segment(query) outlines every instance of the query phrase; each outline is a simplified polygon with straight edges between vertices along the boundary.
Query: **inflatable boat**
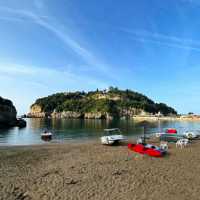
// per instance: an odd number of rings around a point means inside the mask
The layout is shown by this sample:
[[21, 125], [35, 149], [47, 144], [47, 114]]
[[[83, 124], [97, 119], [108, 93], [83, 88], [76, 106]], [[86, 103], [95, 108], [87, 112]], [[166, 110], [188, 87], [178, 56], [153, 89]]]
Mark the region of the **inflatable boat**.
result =
[[129, 145], [128, 143], [128, 149], [132, 150], [133, 151], [141, 154], [145, 154], [153, 157], [163, 157], [166, 153], [166, 151], [156, 146], [149, 144], [134, 144], [130, 143]]

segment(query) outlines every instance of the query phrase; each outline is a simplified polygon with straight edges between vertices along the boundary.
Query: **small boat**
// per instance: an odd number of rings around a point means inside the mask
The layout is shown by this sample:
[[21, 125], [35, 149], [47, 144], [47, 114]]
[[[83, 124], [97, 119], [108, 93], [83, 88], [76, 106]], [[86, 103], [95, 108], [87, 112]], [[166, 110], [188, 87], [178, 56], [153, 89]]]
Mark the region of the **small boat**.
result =
[[169, 128], [167, 129], [166, 129], [165, 133], [170, 134], [177, 134], [177, 130], [173, 128]]
[[110, 129], [104, 129], [104, 136], [101, 137], [101, 143], [107, 145], [111, 145], [116, 144], [124, 140], [125, 140], [125, 138], [121, 133], [120, 129], [118, 128], [114, 128]]
[[158, 139], [161, 135], [167, 134], [164, 132], [157, 132], [159, 133], [154, 133], [153, 136], [155, 135]]
[[169, 128], [167, 129], [163, 132], [154, 133], [155, 136], [159, 138], [160, 137], [163, 135], [170, 134], [177, 134], [177, 130], [173, 128]]
[[44, 131], [41, 135], [41, 139], [47, 141], [51, 140], [52, 138], [52, 133], [50, 132]]
[[184, 135], [168, 133], [160, 135], [160, 141], [173, 142], [177, 142], [178, 140], [186, 138]]
[[199, 132], [195, 131], [187, 131], [183, 133], [184, 136], [189, 139], [198, 139], [200, 136]]
[[153, 157], [163, 157], [167, 152], [167, 151], [160, 148], [156, 146], [149, 144], [134, 144], [130, 143], [129, 145], [128, 143], [128, 149], [132, 150], [133, 151], [141, 154], [145, 154]]

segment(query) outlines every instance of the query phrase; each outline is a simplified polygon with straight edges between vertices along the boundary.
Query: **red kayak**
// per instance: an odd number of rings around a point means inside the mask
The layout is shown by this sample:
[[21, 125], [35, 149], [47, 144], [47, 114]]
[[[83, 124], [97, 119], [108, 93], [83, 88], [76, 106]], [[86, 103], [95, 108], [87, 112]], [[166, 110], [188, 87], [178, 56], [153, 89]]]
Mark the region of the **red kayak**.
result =
[[159, 147], [149, 144], [128, 144], [128, 148], [133, 151], [141, 154], [146, 154], [153, 157], [163, 157], [166, 153], [166, 151], [159, 148]]
[[176, 131], [178, 130], [171, 128], [168, 129], [167, 128], [165, 132], [169, 134], [176, 134], [178, 132]]

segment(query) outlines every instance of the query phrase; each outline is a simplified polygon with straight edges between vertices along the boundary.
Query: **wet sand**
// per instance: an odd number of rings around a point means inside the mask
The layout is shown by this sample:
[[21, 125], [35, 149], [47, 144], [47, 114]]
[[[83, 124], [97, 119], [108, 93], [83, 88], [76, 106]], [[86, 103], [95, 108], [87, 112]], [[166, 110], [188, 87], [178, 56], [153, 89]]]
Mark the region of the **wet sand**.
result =
[[184, 149], [176, 149], [175, 144], [170, 144], [169, 155], [163, 158], [153, 158], [128, 151], [126, 146], [103, 146], [99, 144], [92, 143], [84, 144], [57, 144], [37, 146], [17, 147], [0, 147], [0, 200], [26, 200], [30, 199], [47, 200], [67, 199], [71, 200], [82, 199], [93, 199], [106, 200], [110, 199], [151, 200], [177, 200], [200, 199], [200, 141], [195, 141]]

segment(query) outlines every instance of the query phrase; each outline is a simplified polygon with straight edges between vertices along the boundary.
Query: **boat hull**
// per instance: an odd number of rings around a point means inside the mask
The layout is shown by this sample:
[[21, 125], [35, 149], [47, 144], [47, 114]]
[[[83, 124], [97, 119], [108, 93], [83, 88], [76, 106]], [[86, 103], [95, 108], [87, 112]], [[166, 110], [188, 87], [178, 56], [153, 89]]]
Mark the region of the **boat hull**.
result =
[[105, 145], [110, 145], [117, 144], [124, 140], [125, 140], [125, 139], [123, 135], [112, 135], [110, 136], [105, 136], [101, 137], [101, 143]]
[[52, 140], [52, 135], [41, 135], [41, 139], [45, 141], [49, 141]]

